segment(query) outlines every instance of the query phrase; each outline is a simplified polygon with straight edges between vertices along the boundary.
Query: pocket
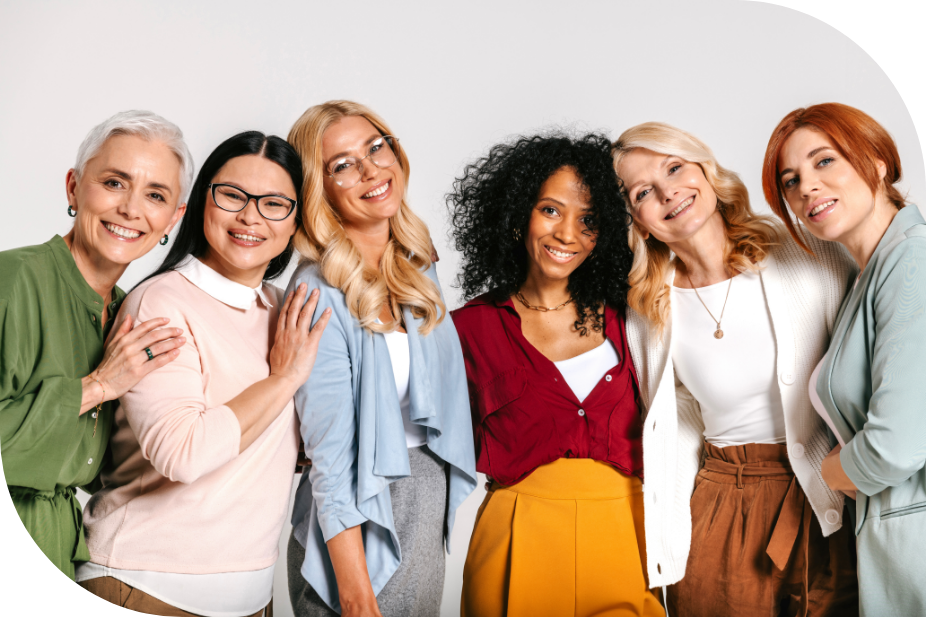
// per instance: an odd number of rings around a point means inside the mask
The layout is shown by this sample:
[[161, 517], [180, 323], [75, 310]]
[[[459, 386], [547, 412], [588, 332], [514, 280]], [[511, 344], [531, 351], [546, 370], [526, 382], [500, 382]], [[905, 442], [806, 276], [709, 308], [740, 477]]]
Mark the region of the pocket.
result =
[[926, 512], [926, 501], [905, 506], [883, 510], [880, 515], [880, 519], [883, 520], [900, 517], [921, 512]]
[[526, 386], [525, 372], [523, 368], [518, 367], [497, 375], [479, 389], [476, 394], [477, 404], [480, 420], [484, 420], [489, 416], [522, 396]]

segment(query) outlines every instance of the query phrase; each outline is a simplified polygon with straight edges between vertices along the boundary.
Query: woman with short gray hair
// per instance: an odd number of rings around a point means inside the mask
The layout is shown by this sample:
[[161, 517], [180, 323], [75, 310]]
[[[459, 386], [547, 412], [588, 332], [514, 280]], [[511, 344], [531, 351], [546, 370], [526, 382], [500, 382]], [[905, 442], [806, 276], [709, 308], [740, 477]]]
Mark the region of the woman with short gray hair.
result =
[[79, 148], [76, 164], [66, 174], [67, 213], [75, 220], [72, 230], [43, 244], [0, 252], [0, 443], [3, 466], [12, 501], [26, 529], [48, 558], [63, 572], [74, 579], [75, 562], [89, 560], [75, 488], [93, 483], [99, 471], [113, 425], [111, 403], [149, 373], [175, 359], [185, 339], [161, 317], [136, 325], [128, 315], [111, 334], [114, 317], [125, 294], [115, 285], [129, 264], [168, 239], [168, 234], [185, 211], [185, 196], [192, 179], [192, 161], [180, 129], [160, 116], [143, 110], [118, 113], [92, 129]]

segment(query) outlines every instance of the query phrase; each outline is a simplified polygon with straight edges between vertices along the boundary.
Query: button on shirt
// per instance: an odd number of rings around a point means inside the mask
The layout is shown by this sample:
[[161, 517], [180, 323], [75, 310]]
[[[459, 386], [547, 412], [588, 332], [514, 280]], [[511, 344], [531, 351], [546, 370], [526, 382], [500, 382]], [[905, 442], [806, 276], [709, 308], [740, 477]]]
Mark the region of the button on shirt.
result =
[[523, 479], [539, 466], [561, 458], [588, 458], [608, 462], [626, 474], [642, 477], [642, 421], [637, 404], [637, 384], [626, 340], [623, 316], [609, 306], [605, 310], [605, 335], [612, 343], [622, 361], [604, 375], [584, 400], [579, 401], [553, 362], [540, 353], [522, 334], [520, 318], [511, 301], [497, 302], [484, 294], [451, 313], [460, 338], [465, 361], [476, 445], [477, 470], [510, 487]]

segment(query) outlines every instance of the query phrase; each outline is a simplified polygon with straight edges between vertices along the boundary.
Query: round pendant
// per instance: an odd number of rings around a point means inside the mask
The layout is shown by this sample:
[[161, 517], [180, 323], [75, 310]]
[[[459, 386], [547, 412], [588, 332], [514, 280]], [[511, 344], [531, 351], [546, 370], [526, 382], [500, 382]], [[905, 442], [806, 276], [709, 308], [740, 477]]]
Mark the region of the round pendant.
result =
[[716, 339], [722, 339], [724, 335], [723, 331], [722, 330], [718, 328], [714, 333], [715, 340]]

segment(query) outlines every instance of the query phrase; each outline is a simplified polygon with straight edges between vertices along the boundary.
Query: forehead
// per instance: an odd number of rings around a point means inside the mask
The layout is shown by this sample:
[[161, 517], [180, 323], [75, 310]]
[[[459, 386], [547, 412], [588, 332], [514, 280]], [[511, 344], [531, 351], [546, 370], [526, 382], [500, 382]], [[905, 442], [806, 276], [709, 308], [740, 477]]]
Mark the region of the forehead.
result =
[[238, 185], [245, 190], [254, 194], [265, 194], [284, 193], [294, 198], [295, 190], [292, 180], [287, 171], [277, 163], [259, 155], [243, 155], [228, 160], [213, 177], [213, 182], [219, 183], [230, 182]]
[[108, 167], [125, 167], [127, 172], [131, 168], [143, 167], [149, 171], [169, 174], [174, 172], [178, 174], [178, 183], [181, 163], [176, 154], [163, 142], [159, 140], [148, 140], [139, 136], [122, 134], [112, 136], [104, 142], [94, 157], [88, 161], [88, 166], [97, 165]]
[[626, 186], [631, 186], [637, 182], [644, 181], [647, 176], [660, 170], [666, 161], [670, 157], [662, 153], [658, 153], [644, 148], [635, 148], [621, 158], [618, 170], [618, 174]]
[[551, 174], [543, 183], [540, 190], [539, 199], [554, 199], [566, 205], [573, 205], [581, 207], [588, 207], [590, 200], [589, 189], [582, 183], [574, 169], [567, 167], [563, 167]]
[[323, 134], [322, 142], [323, 158], [327, 159], [342, 153], [356, 153], [362, 150], [371, 137], [376, 137], [381, 134], [370, 121], [361, 116], [347, 116], [340, 119], [330, 125]]
[[835, 149], [835, 146], [827, 134], [821, 131], [805, 127], [796, 130], [787, 140], [782, 148], [779, 158], [779, 168], [791, 166], [797, 164], [815, 150], [826, 147]]

